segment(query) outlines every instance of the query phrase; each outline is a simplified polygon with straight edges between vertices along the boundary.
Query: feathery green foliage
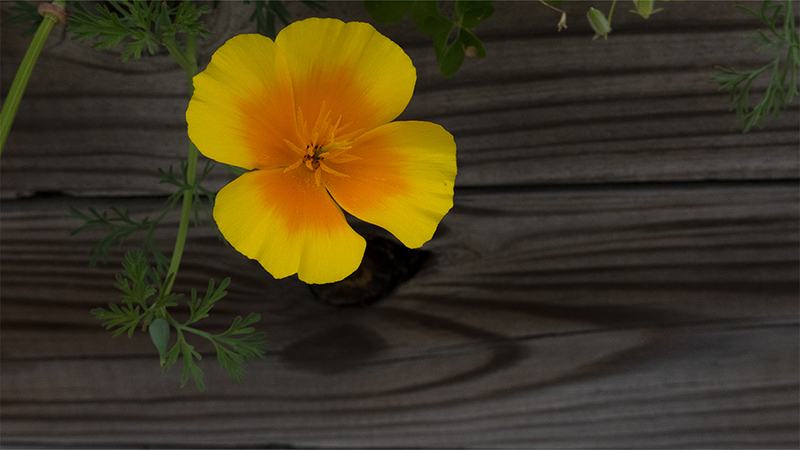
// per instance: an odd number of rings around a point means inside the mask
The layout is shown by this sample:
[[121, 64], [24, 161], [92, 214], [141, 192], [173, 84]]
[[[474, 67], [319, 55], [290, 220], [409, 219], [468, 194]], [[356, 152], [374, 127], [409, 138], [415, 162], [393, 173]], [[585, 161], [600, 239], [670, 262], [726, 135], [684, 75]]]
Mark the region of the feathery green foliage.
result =
[[[202, 356], [185, 338], [190, 333], [213, 342], [221, 366], [228, 371], [232, 379], [240, 380], [245, 373], [240, 363], [265, 355], [266, 344], [263, 333], [256, 333], [252, 325], [261, 319], [258, 314], [250, 314], [244, 319], [237, 317], [227, 331], [214, 335], [189, 325], [206, 318], [214, 303], [226, 296], [226, 289], [230, 281], [227, 277], [217, 288], [211, 279], [204, 298], [200, 299], [193, 288], [189, 302], [190, 318], [182, 323], [173, 318], [168, 309], [176, 306], [183, 295], [171, 293], [183, 249], [189, 220], [193, 217], [196, 226], [201, 225], [200, 212], [211, 213], [215, 193], [203, 187], [201, 183], [215, 166], [208, 162], [200, 174], [196, 174], [197, 148], [190, 144], [188, 159], [181, 162], [179, 174], [174, 173], [171, 165], [167, 171], [160, 169], [161, 182], [175, 186], [177, 191], [169, 196], [161, 213], [154, 219], [134, 220], [127, 211], [112, 207], [110, 212], [99, 212], [90, 207], [87, 214], [71, 207], [69, 214], [85, 222], [71, 233], [97, 229], [105, 230], [106, 234], [91, 250], [91, 265], [106, 261], [111, 247], [122, 243], [138, 232], [145, 232], [141, 248], [125, 253], [123, 273], [117, 276], [115, 286], [123, 293], [122, 304], [110, 303], [108, 309], [98, 308], [91, 312], [116, 336], [126, 334], [130, 337], [141, 323], [144, 332], [148, 327], [165, 372], [181, 358], [183, 365], [181, 385], [185, 385], [191, 376], [199, 390], [204, 390], [203, 372], [197, 363]], [[211, 8], [205, 7], [198, 8], [190, 1], [176, 2], [112, 0], [109, 6], [97, 5], [94, 14], [78, 4], [70, 19], [70, 30], [82, 41], [93, 39], [95, 50], [112, 49], [125, 42], [121, 57], [124, 62], [131, 58], [140, 59], [144, 50], [153, 55], [159, 46], [164, 47], [186, 72], [190, 86], [192, 78], [197, 72], [195, 37], [207, 36], [208, 32], [199, 18]], [[170, 260], [155, 245], [154, 231], [166, 215], [182, 200], [183, 204], [174, 253]], [[175, 331], [175, 344], [168, 350], [171, 330]], [[153, 267], [148, 260], [148, 255], [156, 263]]]
[[[143, 250], [126, 252], [123, 275], [118, 274], [116, 286], [123, 294], [122, 305], [110, 303], [108, 309], [96, 308], [91, 312], [99, 319], [105, 321], [104, 326], [113, 332], [114, 338], [126, 333], [130, 338], [139, 324], [145, 329], [157, 322], [159, 327], [156, 333], [150, 333], [158, 349], [166, 373], [181, 357], [183, 364], [181, 386], [185, 385], [191, 375], [199, 391], [206, 389], [202, 378], [203, 372], [197, 364], [202, 357], [186, 339], [188, 333], [207, 339], [213, 344], [221, 367], [227, 371], [233, 380], [241, 380], [245, 373], [240, 364], [258, 357], [264, 358], [266, 350], [265, 334], [256, 331], [251, 325], [261, 320], [259, 314], [251, 314], [244, 318], [238, 316], [224, 333], [210, 334], [192, 326], [208, 316], [215, 303], [227, 295], [226, 289], [230, 282], [229, 278], [224, 279], [217, 288], [211, 279], [204, 297], [198, 298], [197, 291], [193, 289], [188, 304], [191, 316], [184, 322], [179, 322], [170, 315], [166, 308], [177, 306], [183, 294], [170, 294], [165, 288], [170, 279], [163, 277], [163, 270], [149, 266]], [[165, 351], [171, 329], [176, 330], [176, 341], [170, 350]], [[163, 322], [169, 324], [165, 329]]]
[[154, 54], [159, 45], [169, 46], [178, 33], [194, 37], [207, 37], [209, 33], [202, 22], [198, 21], [201, 15], [212, 11], [206, 6], [198, 8], [192, 3], [187, 1], [181, 2], [176, 6], [170, 6], [170, 2], [152, 2], [121, 0], [111, 0], [107, 2], [112, 8], [98, 4], [93, 14], [79, 3], [75, 3], [75, 11], [70, 15], [69, 30], [75, 34], [74, 38], [83, 41], [97, 39], [91, 46], [97, 50], [114, 49], [126, 38], [130, 39], [121, 55], [123, 61], [127, 61], [132, 55], [134, 59], [140, 59], [145, 47], [150, 54]]
[[[759, 12], [737, 4], [737, 8], [757, 18], [767, 27], [767, 31], [759, 30], [757, 35], [748, 37], [755, 42], [761, 44], [757, 51], [773, 53], [775, 57], [773, 61], [759, 68], [748, 71], [742, 71], [731, 68], [717, 67], [718, 72], [713, 78], [723, 90], [731, 91], [731, 109], [736, 111], [738, 125], [746, 134], [755, 124], [763, 128], [764, 121], [770, 114], [775, 118], [798, 94], [798, 74], [800, 74], [800, 39], [792, 10], [792, 1], [788, 0], [784, 3], [775, 3], [769, 0], [764, 0]], [[762, 76], [768, 77], [768, 85], [762, 98], [751, 110], [750, 106], [751, 90], [754, 82]]]
[[15, 6], [9, 7], [9, 10], [15, 13], [2, 21], [3, 24], [12, 24], [30, 22], [31, 24], [29, 28], [21, 34], [24, 37], [31, 36], [35, 34], [44, 17], [39, 14], [37, 7], [25, 1], [15, 0]]

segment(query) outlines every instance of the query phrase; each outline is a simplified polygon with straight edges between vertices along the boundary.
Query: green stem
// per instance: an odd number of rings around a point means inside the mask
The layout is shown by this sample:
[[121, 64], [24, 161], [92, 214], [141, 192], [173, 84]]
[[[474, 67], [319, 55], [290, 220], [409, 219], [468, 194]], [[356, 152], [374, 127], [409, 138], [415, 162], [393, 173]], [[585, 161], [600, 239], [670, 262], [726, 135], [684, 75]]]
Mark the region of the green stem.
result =
[[614, 0], [612, 3], [611, 7], [609, 12], [608, 19], [607, 18], [609, 24], [611, 23], [612, 17], [614, 10], [614, 8], [617, 2], [617, 0]]
[[190, 142], [189, 148], [187, 174], [187, 184], [193, 188], [187, 188], [184, 192], [183, 202], [179, 226], [173, 253], [167, 275], [173, 275], [166, 288], [166, 295], [170, 292], [175, 280], [182, 256], [188, 231], [188, 227], [193, 205], [193, 191], [198, 155], [198, 151], [195, 145]]
[[192, 79], [197, 72], [196, 53], [195, 37], [187, 35], [186, 49], [185, 53], [178, 48], [177, 42], [173, 39], [164, 44], [166, 48], [175, 61], [184, 69], [188, 76], [190, 88], [193, 92], [193, 86]]
[[[166, 287], [164, 296], [169, 294], [174, 283], [182, 257], [185, 245], [193, 204], [194, 187], [196, 176], [197, 161], [199, 152], [196, 146], [190, 141], [189, 146], [186, 178], [188, 186], [184, 191], [180, 221], [173, 253], [166, 277], [172, 276]], [[194, 37], [187, 36], [187, 52], [183, 53], [178, 49], [174, 40], [165, 45], [172, 56], [186, 71], [189, 83], [190, 92], [194, 92], [192, 80], [197, 73], [196, 50], [194, 43]]]
[[213, 341], [213, 337], [210, 333], [194, 328], [185, 325], [180, 323], [171, 316], [172, 315], [167, 314], [166, 319], [170, 325], [174, 328], [179, 332], [184, 331], [192, 333]]
[[[56, 22], [54, 17], [44, 16], [42, 21], [23, 59], [10, 88], [0, 115], [0, 156], [3, 150], [13, 122], [26, 87], [34, 67], [46, 40]], [[66, 2], [65, 0], [57, 0], [52, 3], [63, 9]]]

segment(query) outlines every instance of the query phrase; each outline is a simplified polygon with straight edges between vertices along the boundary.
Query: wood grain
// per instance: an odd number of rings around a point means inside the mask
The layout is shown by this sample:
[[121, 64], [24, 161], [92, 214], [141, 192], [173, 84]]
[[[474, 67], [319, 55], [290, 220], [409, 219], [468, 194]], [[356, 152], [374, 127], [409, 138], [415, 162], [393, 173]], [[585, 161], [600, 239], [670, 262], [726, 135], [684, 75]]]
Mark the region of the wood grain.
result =
[[[796, 358], [786, 358], [782, 349], [796, 345], [797, 326], [719, 326], [664, 328], [660, 334], [650, 329], [611, 330], [566, 336], [532, 337], [430, 349], [426, 354], [407, 357], [387, 351], [338, 373], [313, 373], [275, 357], [250, 365], [251, 374], [245, 383], [233, 387], [214, 373], [207, 375], [214, 386], [201, 396], [188, 389], [175, 393], [173, 377], [162, 377], [151, 360], [138, 358], [14, 363], [3, 383], [29, 395], [4, 396], [3, 419], [6, 443], [17, 442], [15, 436], [31, 436], [21, 442], [42, 444], [159, 445], [201, 448], [229, 445], [323, 447], [461, 446], [547, 448], [604, 447], [688, 447], [791, 448], [797, 441]], [[715, 363], [698, 365], [697, 360]]]
[[[776, 122], [745, 135], [733, 130], [728, 98], [709, 81], [715, 65], [752, 68], [770, 60], [743, 37], [756, 31], [758, 23], [726, 2], [671, 2], [647, 21], [627, 12], [614, 13], [614, 32], [607, 41], [592, 41], [582, 2], [564, 2], [570, 29], [556, 33], [557, 14], [535, 2], [496, 2], [496, 14], [476, 29], [489, 54], [485, 60], [468, 60], [453, 79], [442, 79], [428, 39], [409, 21], [376, 27], [407, 50], [419, 73], [415, 96], [400, 119], [438, 122], [454, 134], [459, 150], [455, 206], [423, 249], [429, 255], [420, 271], [387, 297], [364, 308], [338, 308], [322, 302], [297, 278], [274, 280], [256, 263], [220, 242], [213, 227], [192, 228], [175, 289], [184, 294], [230, 276], [229, 294], [202, 327], [220, 332], [237, 316], [256, 311], [269, 341], [267, 358], [246, 364], [246, 380], [234, 383], [219, 367], [211, 347], [198, 341], [208, 391], [179, 387], [180, 367], [162, 375], [153, 346], [145, 332], [114, 339], [88, 311], [121, 299], [113, 283], [123, 251], [136, 246], [139, 236], [112, 251], [109, 264], [90, 269], [88, 251], [101, 233], [68, 234], [81, 223], [67, 216], [67, 208], [120, 206], [137, 218], [156, 216], [171, 188], [158, 184], [157, 168], [177, 165], [186, 148], [184, 113], [189, 97], [183, 74], [163, 52], [123, 66], [114, 52], [97, 52], [58, 30], [48, 40], [19, 112], [0, 166], [0, 413], [2, 447], [24, 448], [798, 448], [800, 415], [800, 268], [799, 113], [796, 101]], [[215, 36], [199, 45], [202, 64], [232, 35], [253, 31], [249, 7], [222, 1], [207, 21]], [[0, 95], [4, 96], [28, 41], [20, 37], [21, 27], [4, 25], [0, 31]], [[326, 16], [368, 21], [361, 2], [329, 2]], [[174, 210], [154, 237], [164, 250], [172, 247], [178, 216]], [[393, 239], [385, 231], [351, 218], [354, 229], [366, 236]], [[231, 178], [224, 170], [214, 169], [207, 186], [218, 189]], [[312, 15], [299, 1], [286, 3], [295, 18]], [[10, 4], [1, 3], [0, 20]]]
[[[74, 223], [64, 215], [64, 204], [81, 201], [61, 198], [4, 202], [2, 250], [3, 288], [3, 430], [5, 440], [43, 444], [220, 445], [234, 441], [237, 445], [360, 446], [522, 446], [526, 447], [627, 446], [789, 446], [796, 441], [797, 344], [797, 189], [792, 183], [700, 184], [671, 187], [571, 188], [458, 194], [456, 206], [427, 247], [436, 261], [388, 297], [370, 308], [337, 309], [315, 302], [307, 288], [294, 279], [273, 281], [256, 265], [217, 241], [211, 229], [193, 231], [178, 288], [182, 292], [210, 277], [233, 276], [231, 293], [210, 325], [217, 329], [238, 314], [260, 312], [271, 345], [268, 359], [248, 364], [249, 376], [242, 384], [227, 381], [205, 348], [208, 391], [199, 395], [190, 386], [176, 392], [177, 371], [162, 377], [146, 335], [110, 340], [87, 311], [116, 298], [109, 281], [115, 268], [86, 269], [84, 253], [91, 238], [62, 238]], [[158, 208], [158, 200], [135, 200], [126, 205], [141, 214]]]
[[[405, 46], [418, 71], [417, 93], [401, 119], [428, 120], [444, 125], [455, 137], [459, 151], [458, 187], [545, 184], [724, 179], [783, 179], [795, 177], [800, 169], [797, 104], [764, 130], [745, 135], [730, 133], [735, 121], [727, 96], [710, 81], [715, 65], [751, 67], [770, 61], [741, 35], [754, 31], [752, 22], [730, 24], [731, 28], [625, 31], [603, 44], [589, 40], [585, 34], [539, 35], [530, 30], [488, 30], [485, 44], [489, 58], [468, 61], [453, 80], [443, 80], [427, 40], [418, 38], [410, 22], [388, 32]], [[62, 192], [74, 195], [162, 195], [170, 193], [169, 185], [160, 184], [156, 169], [178, 165], [186, 146], [184, 111], [188, 102], [184, 76], [165, 53], [123, 66], [111, 52], [99, 53], [63, 36], [44, 52], [9, 139], [0, 180], [0, 194], [5, 199], [43, 192]], [[221, 21], [241, 33], [242, 9], [225, 8], [211, 25]], [[27, 42], [12, 35], [4, 59], [13, 62]], [[231, 179], [222, 169], [209, 178], [209, 188], [217, 189]], [[224, 40], [217, 37], [203, 47], [205, 61]], [[700, 16], [714, 21], [719, 8], [707, 7]], [[520, 4], [502, 18], [524, 8]], [[4, 64], [4, 70], [13, 70], [13, 64]], [[226, 29], [220, 36], [236, 33]], [[11, 71], [2, 77], [10, 82]]]

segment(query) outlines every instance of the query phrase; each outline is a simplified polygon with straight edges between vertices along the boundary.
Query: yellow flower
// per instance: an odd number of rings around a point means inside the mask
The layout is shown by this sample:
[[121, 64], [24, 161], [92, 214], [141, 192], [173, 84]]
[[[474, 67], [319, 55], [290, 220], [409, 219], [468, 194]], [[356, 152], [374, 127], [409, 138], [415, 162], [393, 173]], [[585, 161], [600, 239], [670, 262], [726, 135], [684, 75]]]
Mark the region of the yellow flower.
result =
[[392, 121], [405, 109], [413, 93], [417, 71], [401, 48], [366, 23], [346, 23], [333, 19], [308, 19], [290, 24], [273, 40], [252, 33], [232, 38], [217, 50], [206, 70], [194, 77], [195, 90], [186, 114], [189, 136], [205, 157], [250, 170], [223, 188], [217, 196], [213, 215], [223, 235], [240, 253], [257, 260], [277, 279], [296, 274], [307, 283], [327, 283], [341, 280], [359, 267], [367, 243], [348, 224], [342, 209], [360, 219], [387, 229], [408, 247], [418, 248], [430, 239], [443, 216], [451, 209], [456, 171], [455, 145], [452, 135], [435, 123], [415, 121]]

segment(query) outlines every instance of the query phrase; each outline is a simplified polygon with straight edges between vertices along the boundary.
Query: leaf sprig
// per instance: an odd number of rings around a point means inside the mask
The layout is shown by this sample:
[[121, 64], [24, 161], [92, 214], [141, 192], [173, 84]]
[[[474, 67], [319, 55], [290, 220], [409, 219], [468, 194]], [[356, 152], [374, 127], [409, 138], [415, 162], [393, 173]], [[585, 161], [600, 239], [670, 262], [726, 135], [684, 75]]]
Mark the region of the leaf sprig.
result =
[[[163, 182], [177, 187], [176, 192], [168, 198], [160, 215], [153, 219], [134, 220], [128, 211], [114, 207], [102, 212], [90, 207], [87, 214], [71, 206], [70, 216], [83, 220], [84, 224], [70, 232], [74, 234], [93, 229], [103, 229], [107, 235], [91, 248], [91, 266], [100, 262], [105, 263], [112, 246], [121, 244], [137, 232], [145, 232], [143, 243], [137, 251], [126, 252], [123, 264], [123, 274], [117, 274], [115, 286], [124, 294], [122, 305], [109, 304], [109, 309], [98, 308], [91, 312], [98, 318], [106, 321], [105, 326], [114, 330], [113, 337], [126, 333], [131, 337], [138, 324], [142, 323], [144, 330], [162, 318], [177, 332], [176, 344], [168, 351], [161, 351], [167, 347], [168, 331], [150, 335], [159, 351], [166, 372], [179, 358], [183, 358], [184, 369], [181, 381], [183, 387], [191, 375], [200, 391], [206, 388], [202, 380], [203, 371], [196, 364], [202, 357], [185, 338], [186, 333], [196, 334], [209, 340], [215, 347], [220, 364], [234, 380], [240, 380], [245, 373], [240, 363], [264, 356], [266, 345], [263, 333], [257, 333], [249, 326], [261, 319], [259, 315], [251, 314], [244, 318], [238, 317], [226, 332], [215, 335], [188, 326], [207, 317], [215, 302], [225, 297], [230, 280], [226, 278], [215, 290], [215, 282], [211, 279], [204, 298], [198, 298], [194, 288], [189, 302], [190, 318], [182, 324], [170, 317], [167, 308], [175, 306], [182, 295], [168, 293], [171, 277], [163, 275], [171, 261], [159, 251], [153, 237], [154, 230], [168, 212], [172, 210], [187, 189], [195, 192], [192, 208], [195, 226], [201, 226], [200, 212], [211, 213], [215, 193], [203, 187], [201, 183], [215, 166], [209, 161], [192, 185], [188, 182], [187, 162], [181, 161], [181, 174], [174, 173], [171, 165], [168, 170], [159, 169]], [[149, 254], [157, 264], [151, 268], [147, 260]]]
[[226, 277], [215, 290], [214, 279], [210, 280], [204, 299], [198, 299], [196, 290], [192, 289], [192, 299], [188, 302], [190, 310], [190, 317], [183, 324], [168, 316], [167, 321], [177, 330], [177, 343], [165, 354], [164, 369], [166, 373], [181, 355], [184, 367], [181, 382], [183, 387], [191, 375], [200, 391], [206, 389], [202, 380], [203, 373], [194, 360], [200, 360], [201, 356], [185, 339], [185, 332], [196, 334], [209, 340], [213, 344], [217, 354], [217, 358], [222, 368], [228, 371], [230, 377], [235, 380], [240, 381], [246, 372], [241, 368], [241, 363], [266, 356], [266, 348], [265, 333], [255, 332], [254, 328], [250, 326], [260, 320], [260, 315], [251, 313], [245, 318], [237, 316], [230, 327], [225, 332], [218, 334], [211, 334], [189, 326], [209, 316], [209, 312], [215, 303], [227, 295], [225, 290], [230, 283], [230, 279]]
[[[183, 296], [179, 294], [168, 294], [164, 288], [165, 284], [161, 279], [163, 271], [150, 267], [143, 251], [139, 250], [127, 252], [123, 264], [123, 274], [117, 274], [115, 286], [123, 293], [123, 305], [109, 304], [109, 311], [102, 308], [96, 308], [91, 312], [99, 319], [108, 321], [104, 324], [108, 330], [115, 329], [112, 337], [116, 337], [126, 332], [130, 338], [135, 329], [143, 319], [145, 328], [153, 321], [157, 313], [168, 307], [177, 305], [176, 301]], [[158, 294], [154, 301], [148, 302], [148, 299]]]
[[160, 223], [180, 200], [186, 190], [194, 191], [192, 212], [195, 226], [201, 226], [203, 222], [200, 217], [201, 213], [211, 214], [216, 193], [202, 186], [202, 182], [216, 165], [212, 161], [208, 162], [193, 184], [188, 183], [188, 162], [184, 159], [180, 164], [181, 173], [176, 176], [171, 165], [167, 170], [158, 168], [158, 172], [161, 176], [160, 183], [171, 184], [177, 187], [176, 191], [168, 197], [159, 215], [154, 220], [148, 217], [138, 220], [131, 218], [129, 211], [112, 206], [109, 211], [98, 212], [95, 208], [87, 207], [87, 212], [83, 212], [72, 206], [68, 209], [70, 216], [85, 222], [80, 226], [70, 231], [70, 235], [92, 230], [102, 230], [107, 234], [90, 249], [90, 266], [95, 268], [98, 262], [106, 264], [112, 246], [122, 244], [137, 232], [144, 231], [145, 235], [141, 247], [145, 253], [153, 256], [158, 267], [165, 267], [169, 265], [169, 259], [160, 252], [154, 240], [154, 233]]
[[[184, 192], [188, 190], [193, 192], [193, 204], [192, 209], [193, 215], [193, 219], [195, 226], [200, 226], [204, 223], [200, 217], [201, 211], [210, 217], [213, 206], [216, 193], [204, 187], [202, 183], [216, 165], [214, 161], [208, 160], [202, 172], [196, 176], [194, 183], [190, 183], [188, 179], [188, 162], [183, 158], [180, 167], [181, 171], [179, 180], [173, 172], [173, 167], [169, 166], [168, 170], [157, 169], [162, 178], [160, 183], [170, 184], [177, 187], [177, 191], [170, 196], [167, 201], [167, 207], [171, 209], [182, 197]], [[204, 196], [206, 199], [205, 203], [203, 200]]]
[[145, 47], [150, 54], [154, 54], [159, 45], [168, 47], [179, 33], [194, 37], [205, 37], [210, 34], [205, 28], [204, 23], [197, 20], [201, 15], [212, 11], [207, 5], [199, 8], [189, 1], [180, 2], [177, 6], [171, 6], [169, 1], [154, 1], [150, 2], [122, 0], [111, 0], [107, 2], [114, 10], [104, 5], [96, 5], [96, 14], [89, 11], [77, 2], [75, 6], [76, 10], [70, 15], [69, 30], [75, 34], [74, 38], [83, 41], [98, 38], [92, 46], [95, 50], [114, 49], [124, 40], [129, 37], [133, 40], [125, 44], [125, 49], [121, 55], [123, 62], [127, 61], [132, 55], [134, 59], [140, 59]]
[[152, 220], [146, 217], [138, 221], [131, 218], [129, 212], [112, 206], [109, 211], [98, 212], [95, 208], [89, 207], [85, 213], [72, 206], [69, 207], [69, 213], [71, 217], [84, 221], [83, 225], [71, 230], [70, 235], [75, 235], [79, 233], [94, 229], [99, 229], [106, 232], [106, 236], [91, 247], [90, 252], [90, 266], [95, 268], [98, 262], [106, 263], [112, 245], [121, 245], [134, 234], [140, 231], [146, 231], [142, 247], [143, 251], [153, 255], [158, 266], [169, 266], [169, 260], [158, 249], [154, 241], [153, 234], [158, 224], [174, 205], [174, 204], [162, 212], [156, 219]]
[[383, 23], [394, 23], [402, 19], [411, 10], [414, 23], [418, 29], [431, 37], [441, 72], [447, 78], [452, 77], [462, 65], [465, 56], [475, 56], [479, 58], [485, 58], [486, 54], [481, 41], [470, 30], [474, 28], [485, 19], [494, 13], [494, 8], [491, 1], [456, 0], [454, 7], [455, 18], [451, 20], [443, 16], [435, 0], [399, 1], [376, 1], [365, 1], [365, 8], [376, 21]]
[[[162, 183], [172, 184], [178, 190], [168, 198], [162, 211], [156, 219], [133, 220], [127, 211], [116, 208], [101, 213], [91, 208], [87, 214], [71, 207], [71, 215], [85, 222], [71, 234], [92, 229], [104, 229], [108, 235], [92, 248], [92, 264], [106, 260], [111, 246], [125, 241], [135, 233], [145, 231], [144, 243], [140, 249], [126, 253], [122, 271], [114, 285], [123, 293], [121, 304], [110, 303], [108, 309], [98, 308], [92, 311], [117, 336], [127, 333], [129, 338], [140, 324], [150, 335], [158, 351], [165, 372], [182, 358], [181, 386], [185, 385], [191, 375], [199, 391], [204, 389], [203, 372], [197, 363], [203, 356], [185, 339], [190, 333], [209, 340], [216, 350], [219, 362], [233, 379], [240, 380], [245, 373], [241, 365], [244, 361], [265, 355], [266, 344], [263, 333], [257, 333], [251, 325], [261, 320], [258, 314], [250, 314], [245, 318], [237, 317], [226, 332], [212, 334], [195, 327], [195, 323], [207, 317], [214, 303], [225, 297], [229, 279], [223, 280], [217, 288], [211, 279], [205, 295], [201, 300], [193, 288], [189, 305], [190, 318], [181, 323], [171, 315], [168, 308], [176, 306], [183, 295], [170, 293], [178, 270], [187, 234], [188, 223], [193, 216], [196, 227], [201, 225], [200, 211], [211, 211], [215, 194], [200, 184], [215, 166], [209, 162], [198, 176], [196, 168], [198, 155], [197, 148], [190, 143], [188, 158], [180, 164], [180, 174], [173, 173], [173, 169], [159, 170]], [[77, 40], [97, 39], [93, 47], [98, 50], [115, 48], [126, 40], [121, 60], [140, 59], [144, 50], [152, 54], [162, 45], [185, 71], [190, 87], [197, 70], [196, 37], [209, 34], [199, 19], [202, 14], [211, 11], [208, 7], [197, 8], [189, 1], [137, 1], [120, 0], [108, 2], [112, 8], [100, 5], [93, 14], [77, 4], [70, 21]], [[182, 198], [183, 202], [176, 241], [171, 260], [167, 259], [156, 247], [153, 238], [155, 228]], [[176, 336], [173, 346], [168, 349], [172, 329]], [[148, 255], [152, 255], [155, 267], [148, 262]], [[178, 40], [177, 34], [185, 35], [182, 42]]]
[[[126, 252], [123, 275], [118, 274], [116, 286], [123, 294], [123, 305], [110, 303], [108, 309], [96, 308], [92, 312], [98, 319], [105, 320], [104, 326], [113, 332], [113, 338], [126, 333], [131, 337], [140, 322], [144, 329], [158, 325], [157, 321], [164, 321], [169, 325], [157, 333], [151, 332], [151, 337], [159, 351], [165, 374], [181, 357], [183, 361], [183, 372], [181, 378], [181, 386], [185, 385], [191, 376], [199, 390], [204, 390], [203, 372], [197, 364], [202, 357], [186, 339], [186, 334], [190, 333], [207, 339], [214, 345], [221, 368], [227, 370], [232, 380], [241, 380], [245, 373], [240, 364], [266, 355], [265, 333], [257, 332], [251, 325], [261, 320], [259, 314], [250, 314], [245, 318], [238, 316], [224, 333], [210, 334], [191, 325], [207, 317], [215, 303], [226, 296], [230, 279], [226, 278], [216, 287], [213, 279], [209, 281], [205, 296], [201, 299], [193, 288], [189, 302], [190, 316], [183, 324], [172, 317], [166, 309], [177, 305], [177, 300], [182, 298], [183, 294], [169, 294], [165, 288], [169, 281], [168, 277], [163, 279], [163, 271], [150, 266], [142, 250]], [[169, 326], [176, 331], [176, 341], [170, 350], [166, 351], [169, 339]]]
[[[798, 94], [798, 76], [800, 72], [800, 39], [792, 10], [792, 1], [788, 0], [784, 3], [774, 3], [769, 0], [764, 0], [759, 12], [736, 4], [737, 8], [758, 18], [767, 28], [767, 32], [759, 30], [757, 35], [747, 37], [760, 45], [758, 52], [773, 52], [775, 57], [773, 61], [759, 68], [748, 71], [741, 71], [731, 68], [717, 67], [718, 72], [713, 78], [720, 86], [721, 90], [731, 90], [731, 110], [736, 110], [737, 124], [746, 134], [755, 124], [763, 128], [764, 120], [771, 114], [775, 118]], [[762, 99], [751, 109], [750, 105], [751, 89], [754, 81], [763, 75], [769, 76], [769, 83]]]

